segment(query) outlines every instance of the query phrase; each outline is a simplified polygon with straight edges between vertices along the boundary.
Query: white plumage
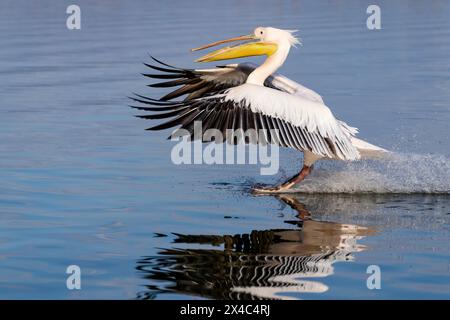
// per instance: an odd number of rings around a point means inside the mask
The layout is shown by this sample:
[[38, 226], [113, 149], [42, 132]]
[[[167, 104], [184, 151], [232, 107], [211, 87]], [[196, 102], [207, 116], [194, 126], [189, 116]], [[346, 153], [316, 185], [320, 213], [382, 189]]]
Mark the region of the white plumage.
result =
[[350, 139], [352, 132], [347, 129], [342, 123], [336, 120], [328, 107], [319, 102], [304, 98], [303, 96], [289, 94], [278, 90], [247, 83], [242, 85], [228, 90], [222, 95], [226, 101], [230, 100], [238, 104], [245, 104], [255, 113], [259, 113], [282, 120], [297, 127], [304, 128], [309, 132], [314, 133], [318, 133], [321, 137], [331, 139], [332, 143], [340, 143], [343, 147], [341, 151], [338, 147], [335, 155], [327, 152], [325, 147], [320, 149], [321, 141], [313, 141], [319, 148], [315, 151], [318, 155], [345, 160], [354, 160], [359, 159], [359, 154], [356, 148], [352, 144]]

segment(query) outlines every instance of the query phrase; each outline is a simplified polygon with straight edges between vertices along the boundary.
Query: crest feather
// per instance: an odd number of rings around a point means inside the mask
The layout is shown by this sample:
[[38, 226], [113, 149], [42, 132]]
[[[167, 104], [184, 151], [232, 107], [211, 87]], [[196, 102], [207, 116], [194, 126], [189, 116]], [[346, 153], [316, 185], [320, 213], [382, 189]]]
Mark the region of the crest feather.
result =
[[302, 45], [301, 40], [300, 38], [296, 37], [295, 33], [299, 31], [300, 30], [284, 30], [287, 31], [289, 34], [289, 41], [292, 46], [296, 47], [296, 45]]

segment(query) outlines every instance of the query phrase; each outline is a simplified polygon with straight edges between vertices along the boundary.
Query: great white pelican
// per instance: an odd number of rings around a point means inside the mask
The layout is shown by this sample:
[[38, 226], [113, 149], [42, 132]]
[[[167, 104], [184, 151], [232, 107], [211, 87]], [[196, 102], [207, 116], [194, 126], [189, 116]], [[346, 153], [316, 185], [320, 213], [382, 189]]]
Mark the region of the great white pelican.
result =
[[[252, 56], [267, 55], [266, 61], [259, 66], [249, 63], [230, 64], [210, 69], [183, 69], [174, 67], [153, 58], [159, 65], [145, 64], [149, 67], [163, 73], [143, 75], [156, 79], [169, 79], [169, 81], [152, 84], [151, 87], [179, 87], [158, 100], [135, 94], [134, 101], [154, 107], [140, 106], [134, 107], [141, 110], [158, 112], [154, 114], [138, 116], [145, 119], [158, 119], [171, 118], [170, 120], [150, 128], [148, 130], [160, 130], [179, 126], [193, 135], [194, 121], [202, 121], [202, 130], [217, 129], [225, 133], [226, 129], [241, 130], [255, 129], [263, 133], [257, 140], [248, 142], [266, 144], [275, 144], [301, 151], [304, 155], [302, 168], [300, 172], [285, 182], [275, 187], [256, 187], [252, 190], [261, 193], [280, 193], [285, 192], [304, 179], [312, 171], [313, 165], [318, 159], [331, 159], [351, 161], [363, 158], [377, 157], [388, 151], [356, 138], [357, 129], [340, 120], [336, 119], [319, 94], [304, 86], [275, 72], [285, 63], [291, 47], [299, 43], [292, 30], [285, 30], [268, 27], [257, 27], [252, 34], [215, 42], [192, 50], [196, 51], [231, 42], [244, 41], [236, 45], [225, 47], [207, 54], [196, 60], [198, 62], [208, 62]], [[185, 96], [184, 100], [172, 100], [181, 96]]]

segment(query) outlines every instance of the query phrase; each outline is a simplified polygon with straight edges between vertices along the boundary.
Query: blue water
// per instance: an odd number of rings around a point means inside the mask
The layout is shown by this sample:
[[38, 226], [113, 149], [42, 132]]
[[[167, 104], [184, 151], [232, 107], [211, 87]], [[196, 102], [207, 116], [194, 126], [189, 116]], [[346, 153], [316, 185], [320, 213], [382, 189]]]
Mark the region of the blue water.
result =
[[[382, 11], [382, 30], [368, 31], [365, 24], [368, 1], [242, 2], [186, 1], [168, 4], [144, 1], [76, 1], [82, 12], [82, 30], [66, 29], [66, 1], [1, 1], [0, 10], [0, 298], [63, 299], [177, 299], [230, 298], [361, 299], [450, 299], [450, 128], [450, 22], [450, 2], [377, 1]], [[302, 193], [282, 198], [253, 196], [247, 191], [255, 182], [274, 183], [297, 172], [301, 158], [295, 151], [281, 150], [281, 170], [277, 176], [260, 176], [258, 165], [175, 166], [169, 158], [173, 143], [166, 140], [167, 132], [150, 133], [144, 130], [151, 124], [133, 117], [137, 112], [126, 107], [131, 91], [159, 97], [166, 91], [148, 88], [142, 75], [149, 53], [174, 65], [196, 68], [190, 48], [230, 36], [250, 33], [258, 24], [298, 30], [304, 46], [294, 49], [280, 72], [318, 91], [339, 118], [360, 129], [361, 137], [396, 152], [394, 157], [386, 162], [321, 163], [301, 188]], [[77, 264], [81, 269], [81, 290], [66, 289], [66, 267]], [[369, 290], [366, 285], [369, 265], [379, 265], [381, 272], [381, 290]]]

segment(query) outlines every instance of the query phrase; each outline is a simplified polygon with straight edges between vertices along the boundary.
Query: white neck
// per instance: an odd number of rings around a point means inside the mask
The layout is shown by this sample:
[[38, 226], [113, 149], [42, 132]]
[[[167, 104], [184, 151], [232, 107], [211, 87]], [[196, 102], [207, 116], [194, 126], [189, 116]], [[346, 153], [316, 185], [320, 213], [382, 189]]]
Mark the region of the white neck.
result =
[[263, 86], [266, 79], [275, 72], [278, 68], [282, 66], [288, 55], [290, 48], [290, 43], [278, 45], [277, 51], [266, 59], [263, 64], [254, 70], [247, 78], [246, 83], [254, 84]]

